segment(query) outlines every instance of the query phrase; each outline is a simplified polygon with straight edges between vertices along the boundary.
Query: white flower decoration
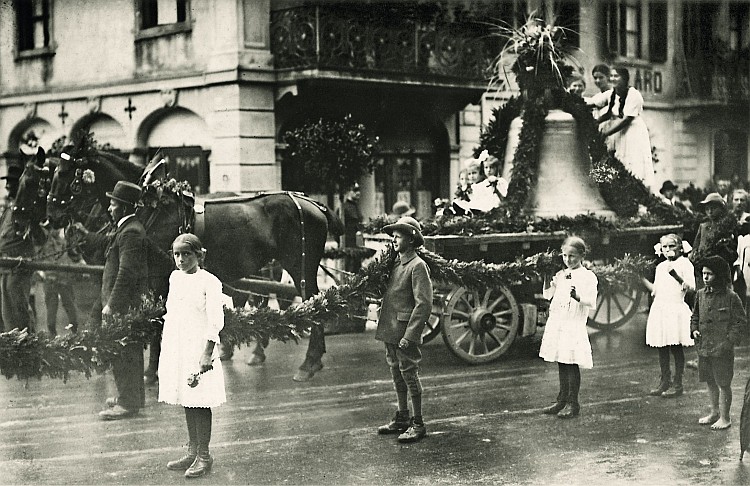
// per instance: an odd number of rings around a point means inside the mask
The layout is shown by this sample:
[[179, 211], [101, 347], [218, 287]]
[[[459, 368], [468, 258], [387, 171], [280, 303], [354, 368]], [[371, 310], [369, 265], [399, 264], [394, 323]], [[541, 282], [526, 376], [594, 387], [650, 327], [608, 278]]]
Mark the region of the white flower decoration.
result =
[[481, 163], [482, 162], [486, 161], [489, 157], [489, 153], [486, 149], [482, 151], [476, 160]]
[[95, 181], [95, 173], [90, 169], [85, 169], [82, 175], [82, 179], [84, 183], [89, 184], [93, 184]]

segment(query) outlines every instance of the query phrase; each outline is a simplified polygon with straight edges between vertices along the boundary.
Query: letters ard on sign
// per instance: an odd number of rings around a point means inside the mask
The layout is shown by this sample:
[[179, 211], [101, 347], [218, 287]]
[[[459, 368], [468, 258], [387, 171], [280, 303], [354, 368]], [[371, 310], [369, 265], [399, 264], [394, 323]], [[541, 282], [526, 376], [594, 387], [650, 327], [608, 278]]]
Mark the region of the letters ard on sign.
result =
[[633, 78], [633, 86], [642, 93], [647, 93], [658, 94], [662, 92], [663, 85], [662, 80], [662, 74], [660, 71], [656, 71], [649, 69], [635, 69], [635, 74]]

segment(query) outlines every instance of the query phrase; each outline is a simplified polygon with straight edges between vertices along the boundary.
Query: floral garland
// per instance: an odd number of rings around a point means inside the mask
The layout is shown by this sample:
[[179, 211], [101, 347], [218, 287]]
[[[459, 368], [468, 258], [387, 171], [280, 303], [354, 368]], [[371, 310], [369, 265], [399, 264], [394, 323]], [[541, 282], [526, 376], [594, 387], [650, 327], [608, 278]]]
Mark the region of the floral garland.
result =
[[[158, 317], [163, 315], [163, 302], [145, 297], [140, 307], [128, 314], [113, 317], [99, 328], [51, 338], [45, 333], [30, 334], [25, 330], [15, 330], [0, 334], [0, 372], [8, 378], [15, 377], [24, 380], [46, 377], [67, 380], [72, 372], [79, 372], [90, 378], [93, 373], [105, 371], [125, 345], [132, 342], [146, 343], [162, 328]], [[332, 287], [282, 311], [263, 308], [224, 309], [225, 325], [221, 333], [221, 341], [233, 347], [269, 339], [295, 342], [314, 326], [349, 313], [350, 303], [368, 296], [380, 297], [384, 293], [395, 263], [396, 254], [391, 248], [379, 255], [358, 273], [352, 276], [342, 285]], [[517, 283], [538, 281], [544, 275], [551, 275], [561, 268], [560, 258], [554, 253], [542, 253], [512, 262], [495, 264], [449, 260], [421, 248], [418, 253], [428, 265], [434, 280], [482, 292], [489, 288]], [[642, 275], [653, 266], [653, 262], [644, 257], [626, 257], [609, 265], [591, 267], [599, 279], [600, 287], [622, 288], [635, 285]]]
[[189, 182], [185, 181], [178, 182], [175, 178], [171, 178], [167, 180], [156, 179], [148, 184], [144, 185], [142, 194], [141, 201], [144, 206], [149, 206], [155, 209], [160, 206], [170, 205], [181, 199], [183, 195], [193, 195], [192, 188]]

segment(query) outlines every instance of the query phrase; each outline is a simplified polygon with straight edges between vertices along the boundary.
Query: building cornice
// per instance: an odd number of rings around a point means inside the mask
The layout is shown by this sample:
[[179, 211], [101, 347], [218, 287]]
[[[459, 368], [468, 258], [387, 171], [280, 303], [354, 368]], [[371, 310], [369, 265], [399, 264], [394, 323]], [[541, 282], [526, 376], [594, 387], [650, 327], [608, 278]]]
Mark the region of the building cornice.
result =
[[155, 78], [141, 79], [133, 78], [96, 84], [54, 87], [33, 92], [17, 93], [3, 93], [0, 97], [0, 107], [20, 105], [27, 103], [35, 103], [54, 102], [79, 99], [86, 99], [91, 97], [124, 96], [153, 92], [157, 93], [167, 89], [180, 89], [180, 90], [251, 81], [264, 84], [273, 84], [276, 80], [276, 74], [272, 71], [239, 69], [235, 68], [220, 71], [183, 73]]

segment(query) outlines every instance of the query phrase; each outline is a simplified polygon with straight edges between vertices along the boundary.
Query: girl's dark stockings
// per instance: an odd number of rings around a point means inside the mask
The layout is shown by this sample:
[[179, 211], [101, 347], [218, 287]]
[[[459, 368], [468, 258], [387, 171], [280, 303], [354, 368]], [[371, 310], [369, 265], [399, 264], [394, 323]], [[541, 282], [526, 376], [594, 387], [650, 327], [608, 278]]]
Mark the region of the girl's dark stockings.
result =
[[185, 412], [190, 442], [207, 449], [210, 442], [212, 423], [212, 410], [209, 408], [193, 407], [185, 407]]
[[575, 364], [558, 363], [559, 378], [560, 384], [560, 392], [558, 396], [558, 403], [569, 403], [578, 405], [578, 400], [581, 378], [579, 365]]

